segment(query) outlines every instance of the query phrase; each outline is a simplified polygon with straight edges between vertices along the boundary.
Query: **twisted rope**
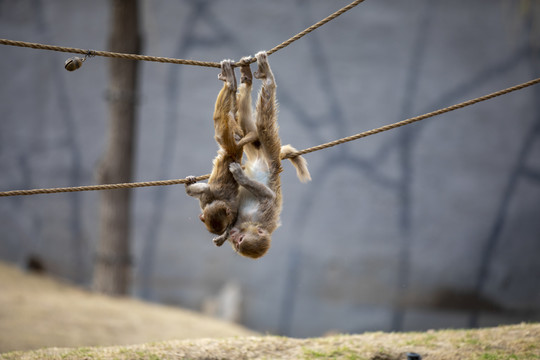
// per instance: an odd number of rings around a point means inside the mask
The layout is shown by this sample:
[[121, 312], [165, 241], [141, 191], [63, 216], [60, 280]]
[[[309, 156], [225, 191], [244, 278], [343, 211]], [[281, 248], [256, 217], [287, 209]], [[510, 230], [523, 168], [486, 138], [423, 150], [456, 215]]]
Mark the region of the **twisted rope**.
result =
[[[292, 153], [285, 157], [284, 159], [306, 154], [324, 149], [348, 142], [396, 128], [439, 115], [462, 108], [525, 88], [540, 83], [540, 77], [533, 80], [514, 86], [489, 94], [428, 113], [360, 133], [347, 137]], [[162, 186], [180, 184], [185, 184], [188, 179], [175, 179], [173, 180], [127, 183], [115, 184], [109, 184], [73, 187], [24, 190], [16, 190], [0, 192], [0, 197], [23, 195], [45, 194], [65, 192], [120, 189], [131, 188], [154, 186]], [[201, 181], [209, 178], [210, 174], [196, 177], [196, 181]]]
[[[82, 54], [92, 56], [97, 56], [135, 60], [178, 64], [208, 67], [220, 68], [220, 63], [203, 61], [172, 58], [132, 54], [92, 50], [43, 44], [5, 39], [0, 39], [0, 45], [5, 45], [45, 50]], [[266, 52], [270, 55], [287, 46], [309, 33], [339, 16], [365, 0], [356, 0], [301, 32]], [[250, 63], [256, 62], [255, 58], [253, 58]], [[237, 63], [232, 66], [240, 66], [240, 63]]]
[[293, 157], [332, 147], [338, 145], [372, 135], [386, 131], [416, 122], [462, 108], [503, 95], [534, 85], [540, 82], [540, 78], [539, 78], [511, 87], [489, 94], [473, 99], [428, 113], [374, 129], [336, 140], [289, 154], [289, 157]]
[[294, 36], [280, 44], [276, 46], [267, 52], [268, 56], [286, 47], [304, 36], [309, 33], [320, 27], [358, 5], [365, 0], [356, 0], [332, 14], [323, 19]]
[[10, 40], [6, 39], [0, 39], [0, 44], [14, 46], [45, 50], [82, 54], [84, 55], [108, 57], [134, 60], [149, 61], [165, 63], [169, 63], [220, 68], [220, 64], [215, 62], [210, 62], [191, 60], [179, 59], [163, 57], [152, 56], [102, 51], [91, 50], [69, 47], [58, 46], [36, 43]]
[[[186, 183], [188, 179], [174, 179], [170, 180], [143, 182], [124, 183], [95, 185], [72, 187], [49, 188], [41, 189], [19, 190], [0, 192], [0, 197], [23, 195], [48, 194], [66, 192], [94, 191], [101, 190], [108, 190], [121, 189], [156, 186], [166, 186]], [[196, 181], [200, 181], [208, 179], [210, 175], [205, 175], [196, 177]]]

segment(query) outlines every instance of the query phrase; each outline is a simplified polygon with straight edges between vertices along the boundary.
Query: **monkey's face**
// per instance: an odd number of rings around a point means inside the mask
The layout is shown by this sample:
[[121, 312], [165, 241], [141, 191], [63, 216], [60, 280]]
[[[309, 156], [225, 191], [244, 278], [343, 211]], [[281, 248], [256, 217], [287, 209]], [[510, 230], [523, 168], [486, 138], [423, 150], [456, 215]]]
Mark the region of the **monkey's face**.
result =
[[234, 249], [241, 255], [255, 259], [264, 256], [270, 247], [271, 239], [270, 234], [264, 229], [256, 224], [249, 224], [246, 226], [242, 226], [240, 229], [236, 228], [231, 229], [230, 234], [231, 243]]
[[232, 211], [228, 205], [222, 201], [215, 201], [212, 203], [207, 205], [200, 216], [201, 221], [204, 223], [208, 231], [214, 234], [220, 235], [224, 233], [228, 226], [232, 223], [234, 216]]

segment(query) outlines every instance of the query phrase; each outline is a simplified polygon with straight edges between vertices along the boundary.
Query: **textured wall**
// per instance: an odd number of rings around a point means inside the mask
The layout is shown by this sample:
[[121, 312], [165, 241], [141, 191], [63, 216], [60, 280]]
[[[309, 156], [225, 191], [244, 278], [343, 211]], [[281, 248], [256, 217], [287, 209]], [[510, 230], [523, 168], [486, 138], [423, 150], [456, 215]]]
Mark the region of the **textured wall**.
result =
[[[463, 327], [540, 319], [540, 159], [540, 86], [531, 88], [409, 126], [308, 155], [313, 182], [300, 185], [290, 164], [285, 164], [283, 224], [274, 234], [273, 246], [267, 257], [254, 261], [236, 256], [230, 248], [215, 248], [198, 218], [198, 202], [186, 196], [182, 185], [134, 190], [133, 224], [134, 296], [196, 309], [230, 282], [240, 285], [242, 323], [257, 330], [296, 336], [315, 336], [331, 330], [346, 331]], [[539, 34], [528, 13], [520, 12], [520, 1], [366, 0], [363, 4], [269, 58], [278, 84], [282, 142], [305, 148], [447, 106], [540, 76]], [[0, 50], [0, 190], [93, 184], [95, 168], [106, 142], [107, 59], [92, 58], [79, 70], [70, 74], [62, 68], [67, 54], [2, 46]], [[348, 3], [344, 1], [157, 1], [141, 1], [144, 54], [214, 61], [239, 57], [272, 47]], [[215, 69], [142, 62], [135, 179], [139, 181], [178, 178], [209, 173], [216, 149], [212, 123], [213, 102], [221, 86]], [[97, 232], [97, 192], [0, 198], [0, 258], [23, 265], [30, 254], [40, 256], [51, 273], [84, 284], [89, 284]], [[0, 3], [0, 32], [4, 38], [102, 50], [106, 49], [109, 12], [106, 0], [90, 2], [28, 0]]]

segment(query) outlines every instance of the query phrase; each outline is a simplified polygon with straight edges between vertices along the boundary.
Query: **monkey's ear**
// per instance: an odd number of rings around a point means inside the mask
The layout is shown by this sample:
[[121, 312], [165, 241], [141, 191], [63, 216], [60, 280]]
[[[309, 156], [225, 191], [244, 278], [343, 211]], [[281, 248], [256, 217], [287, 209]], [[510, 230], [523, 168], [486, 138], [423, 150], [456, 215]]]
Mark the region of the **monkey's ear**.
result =
[[199, 218], [204, 224], [205, 220], [204, 214], [200, 213], [202, 214], [199, 214]]

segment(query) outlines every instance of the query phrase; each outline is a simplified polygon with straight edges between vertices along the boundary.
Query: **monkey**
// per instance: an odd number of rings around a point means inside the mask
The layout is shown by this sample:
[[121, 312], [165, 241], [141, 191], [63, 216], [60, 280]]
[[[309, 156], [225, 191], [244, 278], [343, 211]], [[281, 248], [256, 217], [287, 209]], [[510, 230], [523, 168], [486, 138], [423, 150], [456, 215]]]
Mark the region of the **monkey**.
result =
[[[254, 259], [259, 258], [266, 254], [270, 246], [272, 233], [280, 224], [279, 219], [282, 207], [282, 199], [280, 174], [282, 170], [281, 161], [283, 157], [296, 151], [292, 146], [286, 145], [282, 149], [278, 131], [277, 116], [276, 85], [275, 79], [268, 63], [266, 51], [261, 51], [255, 55], [259, 69], [252, 75], [262, 81], [256, 108], [257, 113], [255, 124], [250, 117], [243, 117], [239, 122], [244, 134], [249, 134], [250, 142], [245, 144], [244, 148], [247, 158], [244, 171], [240, 163], [236, 161], [229, 164], [230, 172], [240, 187], [238, 196], [239, 200], [239, 206], [236, 220], [230, 229], [220, 236], [214, 239], [214, 243], [219, 247], [228, 239], [234, 250], [240, 254]], [[250, 90], [251, 84], [251, 72], [249, 68], [249, 60], [243, 59], [241, 67], [242, 81], [240, 92]], [[308, 181], [310, 177], [306, 161], [302, 157], [296, 156], [292, 161], [301, 180]], [[244, 104], [240, 104], [238, 108], [240, 112]]]
[[[219, 146], [218, 153], [213, 162], [213, 168], [208, 183], [195, 183], [194, 176], [189, 176], [185, 185], [186, 193], [191, 196], [198, 198], [202, 212], [199, 216], [200, 220], [204, 223], [208, 231], [217, 235], [223, 234], [236, 219], [239, 201], [239, 186], [229, 169], [230, 164], [241, 162], [243, 154], [243, 145], [245, 141], [240, 140], [237, 144], [237, 140], [243, 136], [243, 132], [232, 111], [236, 108], [236, 79], [231, 60], [222, 60], [221, 65], [221, 72], [217, 78], [225, 82], [217, 97], [213, 116], [215, 132], [215, 139]], [[243, 107], [243, 99], [239, 97], [238, 101]]]

